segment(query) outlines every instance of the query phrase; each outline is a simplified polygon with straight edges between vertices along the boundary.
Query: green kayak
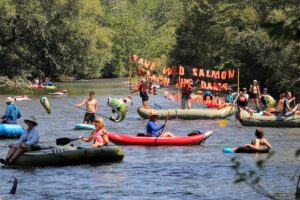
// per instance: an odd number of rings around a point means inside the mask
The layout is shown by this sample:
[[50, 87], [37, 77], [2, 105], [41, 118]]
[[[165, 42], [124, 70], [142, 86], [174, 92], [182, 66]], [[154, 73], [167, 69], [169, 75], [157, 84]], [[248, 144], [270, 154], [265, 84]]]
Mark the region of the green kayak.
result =
[[98, 148], [85, 148], [69, 146], [62, 147], [57, 147], [50, 149], [35, 151], [28, 152], [19, 157], [11, 166], [26, 166], [30, 167], [37, 166], [49, 166], [68, 165], [89, 164], [97, 164], [101, 163], [121, 161], [124, 157], [124, 153], [122, 149], [118, 146], [106, 146]]

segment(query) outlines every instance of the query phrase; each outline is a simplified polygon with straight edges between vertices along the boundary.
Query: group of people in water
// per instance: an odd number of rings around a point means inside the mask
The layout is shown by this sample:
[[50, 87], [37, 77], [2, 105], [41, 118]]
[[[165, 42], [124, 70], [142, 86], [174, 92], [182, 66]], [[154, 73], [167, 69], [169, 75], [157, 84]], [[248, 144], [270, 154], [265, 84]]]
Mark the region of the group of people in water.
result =
[[[261, 94], [258, 82], [254, 80], [249, 89], [250, 96], [247, 93], [247, 89], [243, 88], [237, 96], [235, 100], [232, 94], [232, 89], [227, 90], [226, 102], [232, 104], [237, 103], [238, 109], [243, 109], [251, 114], [252, 116], [255, 110], [249, 107], [248, 101], [252, 102], [256, 106], [256, 112], [260, 112], [260, 101], [262, 102], [263, 114], [266, 115], [275, 115], [290, 116], [294, 114], [300, 114], [300, 105], [298, 104], [293, 107], [290, 105], [295, 99], [290, 91], [280, 95], [277, 106], [277, 109], [271, 109], [272, 107], [268, 104], [269, 102], [264, 98], [268, 95], [266, 87]], [[78, 104], [74, 105], [80, 109], [84, 104], [86, 108], [81, 108], [86, 111], [84, 118], [83, 123], [95, 125], [95, 128], [88, 137], [80, 136], [78, 138], [85, 142], [92, 142], [92, 147], [100, 147], [109, 143], [109, 139], [107, 135], [103, 118], [97, 118], [96, 113], [100, 106], [98, 102], [95, 98], [95, 91], [89, 91], [89, 97]], [[0, 159], [0, 163], [9, 165], [14, 162], [15, 159], [25, 152], [39, 149], [39, 133], [37, 129], [38, 123], [35, 117], [31, 116], [23, 120], [27, 126], [27, 128], [18, 141], [9, 145], [9, 150], [5, 159]], [[146, 136], [157, 137], [161, 136], [166, 137], [175, 137], [171, 132], [163, 132], [164, 128], [166, 124], [161, 125], [157, 125], [158, 116], [158, 112], [150, 112], [150, 118], [146, 126]], [[16, 124], [18, 119], [21, 117], [20, 109], [14, 102], [13, 98], [8, 97], [5, 102], [7, 105], [5, 114], [1, 116], [2, 123]], [[245, 148], [249, 148], [255, 151], [261, 146], [265, 146], [269, 149], [273, 148], [271, 145], [263, 136], [263, 129], [256, 129], [255, 135], [257, 139], [250, 144], [246, 144], [241, 147], [233, 148], [234, 151], [238, 152]], [[139, 91], [143, 106], [148, 109], [148, 103], [149, 97], [147, 92], [149, 85], [148, 81], [146, 79], [142, 79], [134, 90], [130, 92], [135, 92]], [[182, 102], [181, 107], [184, 109], [187, 103], [188, 110], [191, 107], [189, 101], [192, 90], [192, 86], [187, 83], [182, 88]], [[204, 93], [207, 97], [212, 95]], [[242, 120], [242, 115], [239, 116]]]

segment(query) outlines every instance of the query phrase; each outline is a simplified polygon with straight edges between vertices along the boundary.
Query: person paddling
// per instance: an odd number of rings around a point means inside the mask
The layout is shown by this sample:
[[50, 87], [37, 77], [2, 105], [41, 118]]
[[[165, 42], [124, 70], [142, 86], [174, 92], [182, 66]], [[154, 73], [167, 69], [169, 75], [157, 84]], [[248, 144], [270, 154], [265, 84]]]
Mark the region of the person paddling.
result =
[[263, 129], [259, 128], [257, 128], [255, 132], [256, 139], [251, 142], [251, 144], [244, 144], [244, 145], [240, 147], [235, 147], [231, 149], [236, 153], [251, 151], [257, 152], [258, 151], [263, 147], [266, 147], [268, 149], [272, 149], [272, 146], [270, 142], [265, 138], [264, 137]]
[[87, 137], [80, 136], [79, 138], [84, 141], [87, 142], [93, 141], [92, 147], [96, 148], [99, 147], [106, 145], [109, 143], [109, 139], [107, 135], [107, 132], [105, 128], [105, 124], [103, 119], [101, 118], [97, 118], [94, 122], [95, 127], [96, 129], [92, 131], [90, 135]]
[[81, 108], [80, 107], [85, 104], [86, 106], [86, 112], [85, 114], [83, 123], [86, 124], [92, 124], [95, 120], [95, 115], [99, 107], [99, 105], [96, 99], [95, 98], [95, 93], [94, 91], [90, 91], [89, 94], [89, 98], [88, 98], [84, 100], [80, 103], [75, 105], [75, 107]]
[[151, 112], [150, 115], [150, 119], [147, 124], [146, 129], [147, 136], [152, 136], [157, 137], [161, 136], [166, 137], [176, 137], [170, 132], [166, 132], [160, 133], [159, 130], [163, 129], [165, 126], [165, 124], [161, 125], [156, 125], [155, 122], [156, 122], [158, 118], [158, 114], [155, 112]]
[[9, 124], [17, 124], [17, 118], [18, 120], [21, 116], [20, 110], [18, 106], [12, 102], [14, 102], [14, 99], [11, 97], [7, 97], [6, 102], [5, 100], [6, 105], [7, 103], [6, 110], [5, 114], [1, 117], [2, 121], [2, 123]]
[[18, 158], [21, 155], [26, 152], [40, 149], [39, 144], [38, 146], [39, 138], [39, 133], [36, 127], [38, 124], [36, 118], [32, 116], [29, 117], [25, 119], [24, 120], [24, 121], [28, 127], [25, 131], [25, 133], [23, 133], [18, 141], [9, 145], [9, 150], [7, 154], [6, 159], [1, 158], [0, 161], [3, 164], [9, 165], [14, 162], [14, 160]]

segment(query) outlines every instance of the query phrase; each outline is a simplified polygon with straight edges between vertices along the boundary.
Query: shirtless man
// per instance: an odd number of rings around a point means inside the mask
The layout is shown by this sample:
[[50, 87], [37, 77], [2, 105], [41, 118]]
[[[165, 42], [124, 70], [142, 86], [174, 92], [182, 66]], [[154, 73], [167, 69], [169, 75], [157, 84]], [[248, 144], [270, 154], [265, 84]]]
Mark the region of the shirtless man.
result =
[[84, 103], [86, 106], [86, 112], [84, 118], [84, 124], [92, 124], [95, 120], [95, 115], [99, 107], [99, 105], [97, 101], [94, 97], [95, 97], [95, 93], [94, 91], [90, 91], [89, 94], [89, 98], [88, 98], [84, 100], [80, 103], [74, 106], [80, 108]]

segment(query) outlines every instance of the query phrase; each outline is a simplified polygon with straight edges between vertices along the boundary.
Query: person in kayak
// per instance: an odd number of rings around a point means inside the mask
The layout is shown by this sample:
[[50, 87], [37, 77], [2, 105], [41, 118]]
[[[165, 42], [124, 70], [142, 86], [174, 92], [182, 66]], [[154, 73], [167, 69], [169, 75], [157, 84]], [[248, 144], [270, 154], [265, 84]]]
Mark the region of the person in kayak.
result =
[[148, 97], [147, 88], [148, 90], [151, 86], [151, 82], [145, 79], [140, 79], [142, 80], [139, 80], [137, 85], [136, 86], [135, 90], [132, 90], [131, 93], [137, 92], [138, 91], [140, 92], [140, 96], [142, 99], [142, 103], [143, 107], [147, 109], [149, 108], [148, 105], [149, 95]]
[[32, 116], [28, 117], [29, 118], [24, 119], [24, 121], [28, 127], [25, 131], [21, 136], [19, 140], [14, 143], [8, 145], [9, 149], [9, 150], [7, 154], [6, 159], [0, 158], [0, 163], [4, 164], [9, 165], [14, 162], [15, 158], [16, 159], [25, 152], [39, 150], [40, 148], [39, 144], [38, 146], [39, 138], [39, 133], [36, 127], [38, 124], [36, 118]]
[[256, 139], [251, 142], [251, 144], [244, 144], [244, 145], [240, 147], [235, 147], [231, 149], [236, 153], [242, 152], [246, 152], [245, 151], [249, 152], [253, 151], [256, 152], [260, 150], [262, 148], [272, 149], [272, 146], [270, 142], [265, 138], [264, 137], [263, 129], [259, 128], [257, 128], [255, 132]]
[[157, 137], [161, 136], [166, 137], [176, 137], [170, 132], [166, 132], [160, 133], [159, 130], [163, 129], [165, 126], [165, 124], [161, 125], [156, 125], [155, 122], [156, 122], [158, 118], [158, 114], [155, 112], [151, 112], [150, 115], [150, 119], [147, 124], [146, 129], [147, 136]]
[[6, 101], [5, 102], [7, 105], [5, 114], [1, 117], [2, 121], [2, 123], [9, 124], [17, 124], [17, 118], [18, 120], [21, 116], [20, 110], [18, 106], [12, 102], [14, 102], [14, 99], [11, 97], [7, 97]]
[[94, 122], [95, 128], [88, 137], [79, 136], [81, 137], [79, 137], [82, 141], [87, 142], [93, 141], [92, 147], [96, 148], [99, 147], [106, 145], [109, 143], [109, 139], [107, 135], [107, 132], [105, 128], [105, 124], [103, 119], [101, 118], [97, 118]]
[[242, 112], [240, 112], [241, 110], [242, 109], [250, 113], [251, 117], [253, 115], [254, 111], [248, 107], [248, 100], [247, 89], [245, 88], [244, 87], [241, 91], [237, 100], [238, 112], [239, 114], [239, 118], [241, 121], [242, 117]]
[[80, 107], [85, 104], [86, 106], [86, 112], [85, 114], [83, 123], [86, 124], [92, 124], [95, 120], [95, 115], [99, 107], [98, 101], [95, 98], [95, 93], [94, 91], [90, 91], [89, 94], [89, 98], [88, 98], [84, 100], [80, 103], [75, 105], [75, 107], [81, 108]]

